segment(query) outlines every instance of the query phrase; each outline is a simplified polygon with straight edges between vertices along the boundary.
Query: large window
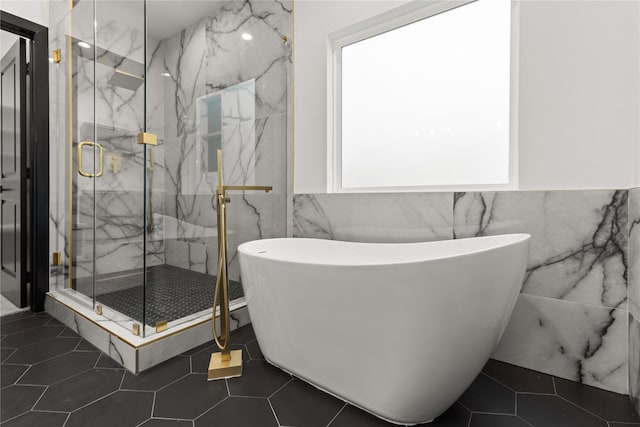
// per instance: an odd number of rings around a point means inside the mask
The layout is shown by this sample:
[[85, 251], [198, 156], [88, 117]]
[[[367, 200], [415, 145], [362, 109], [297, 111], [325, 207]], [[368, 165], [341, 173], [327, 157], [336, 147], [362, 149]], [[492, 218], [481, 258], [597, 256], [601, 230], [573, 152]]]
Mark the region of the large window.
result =
[[333, 103], [330, 162], [333, 191], [376, 191], [425, 189], [508, 188], [514, 185], [515, 159], [510, 134], [511, 2], [507, 0], [478, 0], [473, 2], [447, 1], [411, 4], [404, 8], [333, 35], [331, 40], [333, 58], [331, 92]]

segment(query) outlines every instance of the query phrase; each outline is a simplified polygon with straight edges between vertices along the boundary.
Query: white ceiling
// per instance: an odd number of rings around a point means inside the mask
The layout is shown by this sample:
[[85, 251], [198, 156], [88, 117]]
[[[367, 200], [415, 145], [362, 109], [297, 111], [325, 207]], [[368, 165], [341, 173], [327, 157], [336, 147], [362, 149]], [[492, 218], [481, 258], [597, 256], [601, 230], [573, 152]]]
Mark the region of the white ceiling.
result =
[[[191, 26], [204, 17], [214, 15], [229, 0], [211, 0], [207, 1], [199, 0], [147, 0], [147, 32], [149, 36], [157, 40], [164, 40]], [[120, 23], [133, 28], [143, 28], [144, 2], [141, 0], [98, 0], [96, 11], [98, 20], [116, 19]]]
[[147, 0], [147, 31], [150, 36], [159, 40], [163, 40], [174, 35], [184, 29], [189, 27], [197, 22], [204, 17], [214, 15], [227, 1], [175, 0]]

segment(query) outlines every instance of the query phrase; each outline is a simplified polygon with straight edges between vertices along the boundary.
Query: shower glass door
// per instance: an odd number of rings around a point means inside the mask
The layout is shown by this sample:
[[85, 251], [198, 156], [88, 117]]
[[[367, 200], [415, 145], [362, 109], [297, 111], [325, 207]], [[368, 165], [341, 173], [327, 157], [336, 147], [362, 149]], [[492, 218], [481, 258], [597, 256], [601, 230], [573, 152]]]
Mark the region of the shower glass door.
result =
[[145, 130], [145, 78], [144, 1], [83, 0], [75, 3], [67, 16], [58, 26], [58, 35], [63, 31], [67, 40], [62, 57], [66, 59], [66, 77], [57, 77], [66, 80], [68, 111], [67, 123], [70, 162], [69, 179], [70, 187], [69, 244], [67, 249], [70, 261], [69, 287], [75, 290], [77, 299], [131, 332], [134, 324], [144, 325], [145, 195], [145, 146], [138, 143], [138, 135]]
[[[101, 175], [95, 179], [94, 196], [95, 218], [95, 289], [96, 301], [103, 306], [103, 315], [112, 320], [122, 323], [127, 329], [132, 330], [133, 323], [144, 325], [144, 265], [145, 153], [144, 145], [138, 142], [138, 135], [145, 131], [145, 46], [144, 33], [145, 11], [143, 1], [127, 1], [95, 0], [95, 23], [96, 57], [94, 63], [95, 117], [94, 128], [102, 171]], [[145, 331], [141, 327], [140, 334], [144, 337]]]

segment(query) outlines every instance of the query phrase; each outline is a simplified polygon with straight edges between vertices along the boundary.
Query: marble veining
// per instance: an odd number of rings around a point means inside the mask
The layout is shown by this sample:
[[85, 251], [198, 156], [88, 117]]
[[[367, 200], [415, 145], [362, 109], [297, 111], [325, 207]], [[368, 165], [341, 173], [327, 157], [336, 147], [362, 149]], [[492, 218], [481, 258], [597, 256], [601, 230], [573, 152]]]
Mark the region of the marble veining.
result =
[[627, 191], [594, 191], [507, 192], [457, 193], [454, 206], [454, 234], [456, 238], [516, 232], [526, 232], [531, 234], [530, 257], [522, 293], [614, 308], [627, 308]]
[[629, 232], [628, 250], [629, 252], [628, 277], [629, 287], [628, 291], [629, 299], [629, 311], [636, 319], [640, 319], [640, 188], [634, 188], [629, 190], [628, 214]]
[[526, 367], [597, 387], [626, 394], [628, 369], [627, 362], [627, 311], [580, 304], [570, 302], [521, 294], [506, 331], [492, 357], [510, 363]]
[[386, 194], [303, 194], [294, 196], [293, 207], [293, 236], [364, 242], [403, 242], [451, 239], [453, 223], [451, 207], [453, 202], [453, 193], [390, 193]]
[[629, 394], [636, 407], [636, 411], [640, 414], [640, 322], [630, 314], [629, 317]]
[[[288, 77], [291, 64], [290, 48], [280, 37], [291, 33], [291, 2], [245, 1], [227, 3], [213, 16], [203, 18], [200, 22], [163, 42], [165, 68], [172, 77], [165, 79], [165, 92], [176, 95], [165, 99], [165, 185], [164, 214], [177, 220], [176, 235], [165, 239], [165, 261], [169, 264], [211, 274], [215, 271], [216, 235], [198, 239], [189, 232], [196, 226], [208, 230], [215, 229], [215, 173], [206, 173], [206, 150], [202, 138], [202, 117], [198, 117], [199, 104], [207, 96], [220, 95], [222, 108], [222, 139], [224, 180], [227, 185], [271, 185], [274, 189], [270, 195], [255, 193], [230, 194], [231, 200], [228, 213], [230, 277], [237, 280], [238, 270], [235, 245], [244, 241], [267, 237], [285, 236], [286, 232], [287, 111], [290, 81]], [[243, 32], [251, 33], [255, 39], [249, 44], [240, 37]]]

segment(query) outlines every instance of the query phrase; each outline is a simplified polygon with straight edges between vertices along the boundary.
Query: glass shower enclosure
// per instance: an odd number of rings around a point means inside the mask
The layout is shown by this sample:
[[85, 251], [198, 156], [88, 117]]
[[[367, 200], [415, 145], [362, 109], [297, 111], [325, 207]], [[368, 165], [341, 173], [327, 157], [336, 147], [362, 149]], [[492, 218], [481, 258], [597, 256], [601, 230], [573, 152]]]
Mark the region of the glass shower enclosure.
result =
[[130, 332], [145, 338], [211, 313], [217, 266], [217, 234], [215, 202], [217, 179], [216, 149], [222, 149], [225, 185], [272, 185], [273, 193], [243, 192], [231, 195], [228, 217], [229, 278], [232, 308], [244, 305], [235, 248], [245, 241], [286, 235], [287, 163], [291, 52], [291, 4], [273, 1], [240, 2], [72, 0], [68, 11], [55, 28], [55, 39], [63, 60], [55, 65], [54, 75], [57, 100], [55, 124], [59, 163], [61, 214], [57, 229], [64, 238], [65, 268], [55, 285], [83, 307], [88, 307]]

